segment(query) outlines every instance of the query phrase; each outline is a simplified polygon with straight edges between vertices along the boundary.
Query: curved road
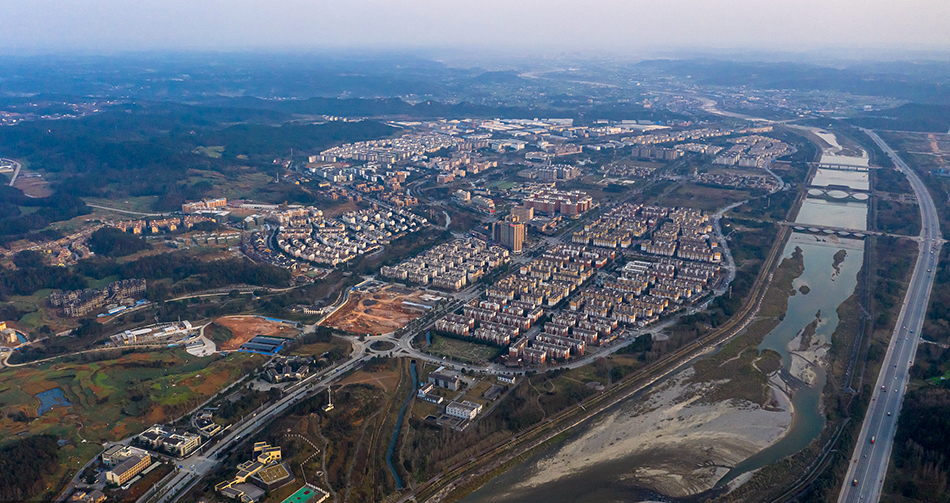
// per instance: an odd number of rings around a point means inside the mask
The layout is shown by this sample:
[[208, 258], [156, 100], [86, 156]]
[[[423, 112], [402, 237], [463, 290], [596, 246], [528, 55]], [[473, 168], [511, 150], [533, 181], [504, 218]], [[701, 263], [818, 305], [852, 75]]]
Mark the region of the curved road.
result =
[[0, 159], [0, 160], [4, 161], [8, 161], [12, 163], [14, 167], [14, 171], [10, 182], [8, 186], [13, 187], [19, 174], [21, 168], [21, 164], [15, 160], [9, 159]]
[[873, 389], [873, 395], [863, 423], [838, 502], [876, 502], [880, 500], [897, 426], [897, 419], [909, 379], [909, 374], [920, 338], [920, 330], [925, 318], [942, 240], [936, 209], [927, 188], [919, 178], [876, 133], [864, 130], [908, 178], [921, 207], [922, 229], [919, 239], [919, 256], [880, 373]]

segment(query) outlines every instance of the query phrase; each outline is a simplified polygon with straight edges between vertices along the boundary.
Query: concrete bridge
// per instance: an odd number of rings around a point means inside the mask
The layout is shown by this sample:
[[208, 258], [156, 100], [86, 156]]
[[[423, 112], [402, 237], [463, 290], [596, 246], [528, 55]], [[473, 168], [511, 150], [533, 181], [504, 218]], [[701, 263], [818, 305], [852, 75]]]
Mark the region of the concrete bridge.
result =
[[[839, 227], [809, 224], [805, 224], [783, 221], [777, 223], [783, 226], [790, 226], [794, 231], [828, 235], [836, 234], [843, 237], [848, 237], [863, 238], [869, 235], [887, 235], [879, 231], [844, 228]], [[908, 237], [906, 236], [897, 236], [900, 237]]]

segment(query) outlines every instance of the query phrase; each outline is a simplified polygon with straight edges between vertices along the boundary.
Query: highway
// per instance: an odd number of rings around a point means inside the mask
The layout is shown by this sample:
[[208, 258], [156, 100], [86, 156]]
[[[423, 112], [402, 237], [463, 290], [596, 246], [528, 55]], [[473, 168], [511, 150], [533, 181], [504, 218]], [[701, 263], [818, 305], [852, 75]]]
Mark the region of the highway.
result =
[[919, 240], [919, 255], [881, 370], [873, 389], [873, 394], [849, 466], [846, 478], [839, 495], [838, 502], [876, 502], [880, 500], [895, 435], [898, 416], [909, 379], [909, 374], [920, 338], [921, 327], [925, 318], [942, 240], [936, 209], [929, 193], [921, 180], [878, 135], [869, 130], [864, 130], [908, 178], [921, 207], [922, 228]]

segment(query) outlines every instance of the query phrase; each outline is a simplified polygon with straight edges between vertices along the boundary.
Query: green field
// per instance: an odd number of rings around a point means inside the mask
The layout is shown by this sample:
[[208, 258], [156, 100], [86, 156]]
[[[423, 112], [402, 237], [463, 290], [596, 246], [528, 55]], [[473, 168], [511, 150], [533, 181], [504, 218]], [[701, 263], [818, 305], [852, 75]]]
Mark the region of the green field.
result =
[[221, 158], [225, 148], [224, 146], [214, 146], [206, 147], [202, 146], [195, 149], [194, 153], [198, 154], [205, 155], [212, 158]]
[[475, 363], [484, 360], [492, 360], [502, 353], [504, 349], [481, 344], [472, 343], [443, 337], [433, 334], [432, 337], [432, 343], [426, 350], [431, 354], [448, 358], [467, 363]]
[[[262, 357], [243, 353], [233, 353], [225, 357], [196, 358], [179, 349], [159, 352], [135, 353], [96, 362], [60, 362], [37, 366], [6, 368], [0, 375], [0, 443], [22, 435], [47, 433], [58, 436], [68, 443], [60, 450], [63, 477], [97, 454], [103, 442], [118, 440], [140, 432], [152, 424], [176, 419], [248, 372], [262, 362]], [[58, 387], [71, 405], [52, 409], [37, 418], [39, 401], [34, 395]]]

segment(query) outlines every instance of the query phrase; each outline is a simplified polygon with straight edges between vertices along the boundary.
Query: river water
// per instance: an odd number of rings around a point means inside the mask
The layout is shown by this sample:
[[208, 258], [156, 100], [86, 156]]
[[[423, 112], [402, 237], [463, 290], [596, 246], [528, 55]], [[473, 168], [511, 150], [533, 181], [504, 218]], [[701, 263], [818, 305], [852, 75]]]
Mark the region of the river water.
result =
[[[793, 233], [785, 249], [784, 257], [790, 257], [797, 247], [802, 251], [804, 266], [803, 274], [793, 281], [793, 287], [798, 293], [790, 297], [785, 317], [764, 339], [757, 349], [777, 351], [782, 357], [784, 373], [801, 374], [804, 366], [815, 375], [813, 383], [792, 393], [793, 419], [789, 430], [779, 441], [737, 465], [721, 479], [718, 485], [727, 483], [742, 474], [766, 466], [801, 450], [817, 437], [824, 425], [824, 417], [820, 409], [821, 391], [825, 384], [825, 373], [822, 367], [806, 363], [827, 351], [832, 336], [839, 323], [837, 308], [854, 293], [864, 254], [864, 240]], [[789, 349], [790, 343], [810, 324], [819, 319], [807, 350], [800, 351], [801, 343]], [[836, 263], [835, 256], [843, 250], [845, 255], [840, 263]]]
[[795, 223], [806, 225], [821, 225], [840, 228], [859, 230], [867, 230], [867, 218], [868, 206], [867, 202], [843, 201], [833, 201], [817, 198], [807, 197], [803, 203]]

